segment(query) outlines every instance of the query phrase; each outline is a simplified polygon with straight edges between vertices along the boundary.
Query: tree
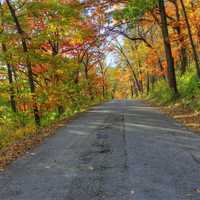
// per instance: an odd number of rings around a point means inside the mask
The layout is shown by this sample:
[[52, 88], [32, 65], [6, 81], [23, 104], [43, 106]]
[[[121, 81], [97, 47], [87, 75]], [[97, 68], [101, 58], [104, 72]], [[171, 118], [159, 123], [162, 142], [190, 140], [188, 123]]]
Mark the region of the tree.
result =
[[183, 0], [180, 0], [180, 1], [182, 8], [185, 20], [187, 27], [189, 38], [192, 48], [193, 54], [194, 59], [196, 68], [197, 75], [200, 79], [200, 68], [199, 59], [196, 49], [192, 35], [191, 27], [189, 22], [185, 6]]
[[6, 2], [8, 6], [10, 12], [14, 22], [16, 26], [16, 29], [18, 33], [21, 37], [21, 46], [22, 44], [23, 51], [26, 55], [25, 57], [27, 70], [28, 72], [28, 77], [30, 88], [31, 93], [33, 101], [33, 109], [35, 121], [38, 126], [40, 126], [40, 119], [39, 112], [36, 100], [35, 91], [35, 86], [32, 69], [30, 60], [28, 56], [29, 51], [28, 50], [27, 41], [26, 43], [27, 38], [26, 34], [23, 30], [21, 26], [17, 16], [14, 8], [11, 4], [9, 0], [6, 0]]
[[[14, 82], [13, 79], [12, 67], [10, 63], [9, 64], [9, 59], [5, 58], [8, 56], [6, 55], [7, 51], [6, 45], [2, 40], [2, 52], [4, 53], [7, 69], [8, 78], [9, 82], [9, 86], [10, 100], [11, 107], [13, 112], [17, 112], [16, 102], [15, 97], [15, 91], [13, 85]], [[1, 20], [2, 31], [1, 34], [3, 34], [4, 29], [3, 16], [4, 18], [3, 13], [3, 9], [1, 4], [0, 4]]]
[[159, 0], [159, 7], [161, 20], [162, 28], [163, 39], [166, 56], [168, 67], [168, 71], [167, 69], [168, 75], [168, 77], [169, 85], [172, 90], [172, 91], [176, 97], [179, 95], [176, 82], [176, 78], [174, 64], [174, 59], [172, 55], [171, 45], [170, 42], [168, 30], [167, 24], [167, 20], [165, 8], [164, 0]]

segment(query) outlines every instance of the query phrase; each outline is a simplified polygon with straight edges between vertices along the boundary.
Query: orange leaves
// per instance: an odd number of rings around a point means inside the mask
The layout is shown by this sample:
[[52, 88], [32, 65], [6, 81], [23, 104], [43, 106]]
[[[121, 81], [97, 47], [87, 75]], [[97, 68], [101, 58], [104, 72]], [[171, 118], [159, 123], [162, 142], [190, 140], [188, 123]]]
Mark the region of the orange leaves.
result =
[[38, 74], [43, 73], [48, 71], [48, 66], [47, 65], [43, 65], [39, 64], [34, 66], [33, 65], [32, 70], [34, 74]]

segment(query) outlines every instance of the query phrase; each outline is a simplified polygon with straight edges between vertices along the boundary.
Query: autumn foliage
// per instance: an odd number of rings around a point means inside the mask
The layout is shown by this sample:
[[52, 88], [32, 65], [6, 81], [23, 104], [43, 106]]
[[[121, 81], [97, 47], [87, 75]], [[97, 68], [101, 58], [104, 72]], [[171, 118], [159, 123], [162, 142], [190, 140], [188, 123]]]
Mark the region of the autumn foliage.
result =
[[[102, 0], [98, 1], [92, 0], [81, 1], [77, 0], [55, 0], [17, 1], [5, 0], [1, 1], [0, 14], [0, 123], [0, 148], [5, 145], [1, 143], [1, 137], [4, 141], [9, 133], [19, 128], [30, 126], [36, 128], [48, 125], [61, 118], [70, 116], [94, 104], [113, 98], [118, 99], [140, 97], [155, 94], [160, 97], [164, 94], [160, 91], [165, 88], [170, 100], [180, 99], [182, 95], [188, 93], [184, 86], [188, 86], [192, 83], [195, 92], [198, 87], [200, 75], [200, 63], [199, 59], [200, 45], [200, 1], [172, 0], [147, 0], [143, 1], [133, 0]], [[108, 60], [115, 60], [110, 64]]]

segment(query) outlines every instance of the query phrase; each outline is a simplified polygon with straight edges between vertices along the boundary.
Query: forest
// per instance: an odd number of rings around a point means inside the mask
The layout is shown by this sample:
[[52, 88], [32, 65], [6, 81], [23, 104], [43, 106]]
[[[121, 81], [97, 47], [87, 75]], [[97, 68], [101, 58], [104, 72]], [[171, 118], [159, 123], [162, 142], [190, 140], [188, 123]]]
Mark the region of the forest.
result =
[[60, 120], [66, 119], [86, 110], [92, 106], [113, 99], [149, 99], [161, 104], [173, 104], [178, 103], [196, 112], [200, 111], [200, 0], [86, 0], [82, 1], [76, 0], [2, 0], [0, 7], [0, 149], [3, 149], [16, 142], [40, 134], [41, 130], [54, 124]]

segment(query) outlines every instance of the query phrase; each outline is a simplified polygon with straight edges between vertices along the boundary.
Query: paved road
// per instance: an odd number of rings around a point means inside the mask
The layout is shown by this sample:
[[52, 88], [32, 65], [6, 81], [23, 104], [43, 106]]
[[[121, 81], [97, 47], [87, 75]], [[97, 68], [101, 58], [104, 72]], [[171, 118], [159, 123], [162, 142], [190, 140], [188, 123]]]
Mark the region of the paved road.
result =
[[200, 137], [194, 134], [154, 109], [146, 106], [142, 103], [138, 101], [112, 101], [101, 106], [97, 106], [79, 117], [68, 125], [58, 130], [56, 135], [46, 140], [44, 144], [37, 148], [32, 152], [19, 159], [15, 162], [4, 172], [0, 174], [0, 200], [200, 200], [200, 193], [197, 192], [200, 187]]

